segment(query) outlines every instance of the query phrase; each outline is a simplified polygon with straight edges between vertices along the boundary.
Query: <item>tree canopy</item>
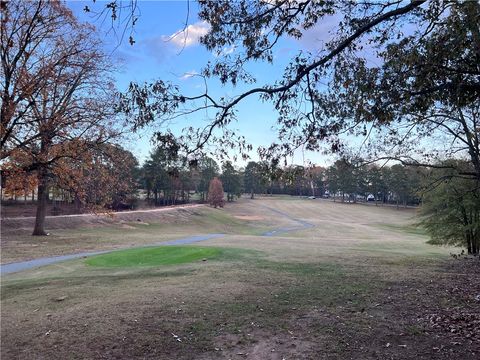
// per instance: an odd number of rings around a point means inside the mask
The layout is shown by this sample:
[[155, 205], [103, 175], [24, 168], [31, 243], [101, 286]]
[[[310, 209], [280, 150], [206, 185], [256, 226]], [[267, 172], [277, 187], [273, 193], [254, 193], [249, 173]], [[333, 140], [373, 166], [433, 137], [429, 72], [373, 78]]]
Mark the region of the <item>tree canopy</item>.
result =
[[[478, 156], [478, 135], [477, 131], [479, 78], [479, 21], [480, 5], [476, 2], [464, 2], [436, 0], [364, 2], [340, 1], [226, 1], [201, 0], [199, 17], [211, 25], [209, 32], [200, 39], [207, 49], [220, 55], [203, 68], [202, 75], [206, 78], [216, 77], [224, 84], [250, 83], [252, 88], [235, 96], [216, 99], [206, 90], [194, 97], [181, 94], [176, 86], [160, 81], [145, 85], [132, 84], [130, 90], [124, 97], [124, 108], [141, 125], [207, 109], [218, 111], [207, 126], [197, 129], [187, 127], [180, 140], [193, 153], [212, 140], [220, 144], [222, 139], [230, 146], [239, 145], [240, 152], [249, 148], [242, 137], [234, 138], [228, 129], [231, 122], [237, 119], [237, 105], [247, 97], [258, 96], [261, 101], [271, 103], [278, 113], [277, 124], [279, 141], [257, 149], [262, 157], [273, 158], [288, 154], [300, 147], [310, 150], [328, 149], [335, 152], [343, 151], [345, 135], [365, 136], [366, 148], [376, 147], [369, 152], [378, 157], [386, 155], [398, 157], [404, 154], [405, 146], [394, 152], [376, 145], [384, 139], [390, 139], [384, 143], [399, 147], [405, 144], [404, 136], [411, 134], [410, 128], [414, 128], [417, 135], [425, 137], [441, 131], [470, 154], [476, 163]], [[302, 51], [293, 57], [276, 82], [258, 86], [255, 74], [248, 73], [247, 64], [253, 60], [275, 63], [274, 52], [281, 38], [287, 37], [299, 39], [308, 31], [326, 21], [334, 21], [337, 25], [328, 40], [313, 51]], [[427, 163], [432, 158], [422, 159], [408, 157], [409, 162]], [[436, 150], [431, 147], [422, 155], [431, 156]], [[226, 54], [221, 51], [225, 46], [234, 50]], [[446, 113], [454, 119], [445, 118]], [[378, 137], [372, 137], [378, 131]]]
[[[480, 188], [478, 180], [474, 179], [456, 176], [452, 169], [446, 168], [434, 170], [434, 178], [438, 179], [434, 187], [429, 189], [425, 194], [423, 198], [423, 205], [420, 213], [423, 219], [420, 223], [431, 237], [430, 243], [444, 245], [444, 244], [460, 246], [467, 248], [468, 254], [478, 255], [480, 251]], [[463, 161], [450, 160], [446, 162], [457, 162], [453, 164], [456, 169], [461, 168], [465, 170], [472, 167], [470, 163]]]

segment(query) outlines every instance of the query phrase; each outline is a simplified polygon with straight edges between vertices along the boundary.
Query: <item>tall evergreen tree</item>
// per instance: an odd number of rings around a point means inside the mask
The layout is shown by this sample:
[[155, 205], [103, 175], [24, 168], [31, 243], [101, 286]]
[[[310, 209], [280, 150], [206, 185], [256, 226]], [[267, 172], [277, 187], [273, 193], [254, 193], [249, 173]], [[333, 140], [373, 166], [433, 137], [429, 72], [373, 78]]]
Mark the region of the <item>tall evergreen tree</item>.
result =
[[230, 161], [223, 162], [221, 180], [223, 184], [223, 188], [227, 195], [227, 201], [232, 202], [235, 196], [239, 197], [241, 194], [241, 178], [238, 172], [234, 167]]

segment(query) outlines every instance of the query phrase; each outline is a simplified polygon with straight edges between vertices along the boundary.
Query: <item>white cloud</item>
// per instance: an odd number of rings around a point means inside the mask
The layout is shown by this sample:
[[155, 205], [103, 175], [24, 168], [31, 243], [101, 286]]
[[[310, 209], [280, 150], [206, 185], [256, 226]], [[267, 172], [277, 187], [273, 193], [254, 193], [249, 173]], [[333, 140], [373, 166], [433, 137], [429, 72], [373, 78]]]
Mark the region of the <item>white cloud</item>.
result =
[[184, 48], [193, 46], [198, 44], [200, 37], [206, 34], [210, 30], [210, 26], [207, 22], [203, 21], [189, 25], [184, 29], [179, 30], [171, 35], [162, 35], [145, 39], [142, 43], [145, 52], [155, 58], [158, 62], [162, 62], [176, 53], [181, 52]]
[[163, 39], [172, 43], [176, 46], [180, 48], [184, 48], [198, 44], [201, 37], [207, 34], [210, 28], [210, 24], [204, 21], [189, 25], [184, 29], [182, 29], [169, 36], [164, 36]]
[[226, 55], [230, 54], [234, 52], [236, 47], [234, 46], [236, 45], [232, 45], [229, 47], [225, 47], [223, 50], [223, 54]]
[[182, 80], [186, 80], [194, 76], [200, 74], [196, 71], [194, 70], [186, 72], [179, 78]]
[[230, 46], [226, 46], [219, 50], [216, 50], [213, 54], [214, 57], [226, 56], [232, 53], [236, 50], [236, 45], [232, 45]]

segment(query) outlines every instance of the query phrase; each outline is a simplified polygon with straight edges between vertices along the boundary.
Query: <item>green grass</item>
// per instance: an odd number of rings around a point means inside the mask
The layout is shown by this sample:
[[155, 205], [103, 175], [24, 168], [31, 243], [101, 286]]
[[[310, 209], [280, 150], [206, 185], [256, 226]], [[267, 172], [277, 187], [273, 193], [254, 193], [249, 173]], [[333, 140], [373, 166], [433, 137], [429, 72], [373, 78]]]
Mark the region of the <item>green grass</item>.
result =
[[237, 262], [257, 261], [264, 257], [264, 253], [259, 251], [253, 250], [233, 248], [207, 247], [193, 246], [187, 245], [185, 246], [169, 246], [147, 247], [115, 251], [86, 259], [84, 263], [90, 267], [107, 268], [119, 268], [150, 267], [186, 264], [200, 261], [204, 259], [209, 260]]
[[99, 267], [137, 267], [156, 266], [182, 264], [198, 261], [204, 259], [214, 259], [222, 256], [222, 250], [218, 248], [210, 247], [178, 246], [162, 246], [158, 247], [149, 247], [117, 251], [93, 257], [84, 261], [87, 265]]

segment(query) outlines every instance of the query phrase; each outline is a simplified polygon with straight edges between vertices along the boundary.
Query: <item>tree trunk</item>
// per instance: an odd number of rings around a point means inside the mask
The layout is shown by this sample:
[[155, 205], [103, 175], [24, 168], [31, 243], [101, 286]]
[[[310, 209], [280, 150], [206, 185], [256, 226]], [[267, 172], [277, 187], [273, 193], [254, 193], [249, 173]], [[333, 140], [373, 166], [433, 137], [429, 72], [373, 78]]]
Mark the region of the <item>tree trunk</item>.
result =
[[471, 253], [473, 255], [478, 255], [479, 253], [478, 239], [475, 238], [475, 235], [473, 231], [470, 231], [470, 235]]
[[47, 207], [48, 189], [47, 178], [45, 169], [40, 169], [38, 173], [38, 177], [37, 206], [35, 224], [34, 229], [32, 235], [37, 236], [44, 236], [48, 235], [45, 231], [45, 220]]
[[82, 202], [81, 202], [80, 198], [77, 193], [75, 193], [74, 198], [74, 209], [75, 213], [81, 214], [81, 206]]
[[468, 233], [466, 236], [467, 250], [467, 254], [473, 254], [472, 247], [472, 242], [470, 238], [468, 237]]

